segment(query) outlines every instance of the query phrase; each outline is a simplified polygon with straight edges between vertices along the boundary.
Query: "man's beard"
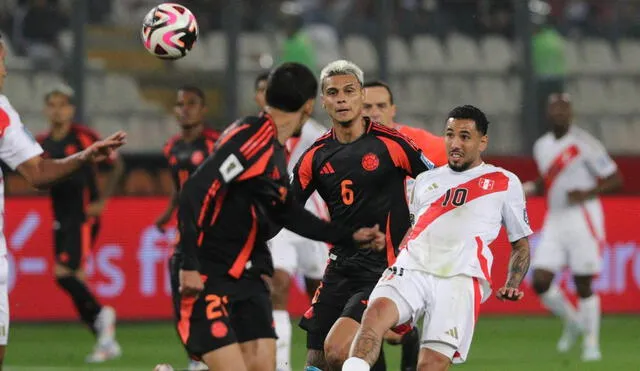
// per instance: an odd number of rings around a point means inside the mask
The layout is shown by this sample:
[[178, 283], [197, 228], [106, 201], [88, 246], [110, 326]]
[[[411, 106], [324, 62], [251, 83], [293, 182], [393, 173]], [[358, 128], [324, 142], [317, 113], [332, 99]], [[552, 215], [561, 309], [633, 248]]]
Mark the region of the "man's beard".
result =
[[473, 162], [474, 161], [468, 161], [458, 165], [452, 165], [450, 161], [448, 164], [449, 164], [450, 169], [456, 172], [463, 172], [470, 168], [470, 167]]

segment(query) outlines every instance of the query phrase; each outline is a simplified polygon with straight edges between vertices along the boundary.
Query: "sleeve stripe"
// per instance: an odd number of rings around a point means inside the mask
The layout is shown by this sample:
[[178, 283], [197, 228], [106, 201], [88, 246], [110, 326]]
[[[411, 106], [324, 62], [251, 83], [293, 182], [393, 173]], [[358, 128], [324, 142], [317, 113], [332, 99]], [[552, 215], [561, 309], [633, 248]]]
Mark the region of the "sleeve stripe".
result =
[[308, 187], [312, 180], [313, 176], [313, 159], [316, 152], [318, 150], [324, 146], [324, 144], [314, 147], [304, 154], [302, 158], [299, 163], [298, 176], [302, 190], [304, 190]]
[[269, 134], [270, 130], [273, 130], [271, 122], [267, 121], [261, 126], [255, 134], [251, 137], [240, 147], [240, 152], [244, 155], [242, 156], [248, 157], [248, 155], [257, 144], [264, 136]]
[[274, 129], [270, 127], [267, 132], [260, 137], [256, 139], [256, 143], [252, 147], [245, 155], [246, 158], [249, 159], [253, 157], [259, 153], [264, 147], [270, 144], [274, 137], [275, 133]]
[[412, 173], [411, 165], [407, 154], [400, 144], [393, 140], [389, 138], [383, 137], [378, 137], [386, 146], [395, 166], [404, 170], [409, 174], [413, 174]]
[[239, 132], [246, 129], [251, 125], [247, 124], [243, 124], [231, 129], [228, 133], [224, 133], [221, 137], [219, 145], [221, 145], [220, 146], [224, 144], [237, 134]]
[[268, 150], [264, 152], [260, 158], [252, 165], [241, 174], [237, 179], [239, 181], [246, 180], [264, 173], [270, 159], [274, 152], [273, 145]]
[[413, 148], [414, 150], [419, 151], [420, 149], [414, 141], [410, 138], [404, 134], [394, 129], [390, 129], [381, 125], [374, 125], [373, 128], [376, 131], [383, 134], [386, 134], [404, 142]]
[[211, 201], [216, 195], [218, 191], [221, 187], [221, 182], [216, 179], [211, 185], [208, 191], [202, 204], [198, 219], [198, 224], [197, 222], [198, 227], [202, 227], [209, 205]]

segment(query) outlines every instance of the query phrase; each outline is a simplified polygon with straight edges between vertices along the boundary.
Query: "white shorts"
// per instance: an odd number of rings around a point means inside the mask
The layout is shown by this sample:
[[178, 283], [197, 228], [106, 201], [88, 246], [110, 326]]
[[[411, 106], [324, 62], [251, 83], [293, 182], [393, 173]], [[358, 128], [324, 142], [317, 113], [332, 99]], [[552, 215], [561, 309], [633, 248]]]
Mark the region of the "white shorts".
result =
[[0, 257], [0, 346], [4, 346], [8, 344], [9, 326], [9, 302], [8, 298], [9, 272], [9, 267], [7, 257], [5, 254]]
[[568, 266], [574, 275], [597, 275], [601, 269], [601, 250], [605, 241], [604, 220], [601, 206], [599, 202], [595, 203], [591, 202], [586, 205], [565, 210], [561, 212], [549, 213], [546, 218], [539, 244], [535, 249], [532, 264], [533, 268], [547, 270], [556, 273]]
[[[482, 289], [480, 279], [467, 276], [439, 277], [422, 271], [410, 270], [394, 266], [385, 271], [370, 296], [369, 303], [378, 298], [388, 298], [396, 304], [399, 314], [398, 326], [411, 321], [415, 326], [420, 317], [424, 316], [421, 340], [421, 347], [432, 349], [444, 354], [452, 359], [454, 363], [461, 363], [466, 360], [470, 347], [482, 297]], [[441, 350], [444, 343], [451, 351], [448, 355]], [[395, 274], [392, 269], [397, 269]]]
[[[328, 253], [329, 249], [327, 243], [312, 240], [302, 237], [286, 229], [282, 229], [279, 233], [270, 240], [269, 243], [273, 260], [274, 268], [283, 270], [292, 275], [296, 273], [300, 273], [308, 278], [320, 280], [323, 276], [328, 258]], [[305, 208], [317, 216], [324, 219], [328, 219], [328, 215], [323, 199], [315, 192], [307, 201]]]

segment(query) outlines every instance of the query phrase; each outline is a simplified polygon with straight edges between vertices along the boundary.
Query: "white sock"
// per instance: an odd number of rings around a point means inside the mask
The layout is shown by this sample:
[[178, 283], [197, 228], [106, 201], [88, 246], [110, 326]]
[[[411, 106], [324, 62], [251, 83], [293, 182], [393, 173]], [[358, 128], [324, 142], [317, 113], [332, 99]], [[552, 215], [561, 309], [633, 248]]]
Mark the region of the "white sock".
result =
[[289, 313], [285, 310], [273, 310], [273, 316], [275, 324], [275, 330], [278, 337], [276, 344], [276, 371], [291, 371], [290, 353], [291, 345], [292, 328]]
[[554, 314], [567, 322], [572, 322], [576, 323], [579, 321], [577, 311], [567, 299], [557, 285], [551, 285], [551, 287], [544, 293], [540, 296], [543, 304], [548, 309]]
[[354, 357], [350, 357], [344, 362], [342, 367], [342, 371], [370, 371], [370, 365], [364, 360], [360, 358]]
[[599, 340], [600, 322], [601, 314], [600, 299], [598, 295], [593, 294], [593, 295], [587, 298], [580, 298], [578, 303], [579, 313], [579, 318], [584, 331], [584, 339], [585, 345], [599, 347]]

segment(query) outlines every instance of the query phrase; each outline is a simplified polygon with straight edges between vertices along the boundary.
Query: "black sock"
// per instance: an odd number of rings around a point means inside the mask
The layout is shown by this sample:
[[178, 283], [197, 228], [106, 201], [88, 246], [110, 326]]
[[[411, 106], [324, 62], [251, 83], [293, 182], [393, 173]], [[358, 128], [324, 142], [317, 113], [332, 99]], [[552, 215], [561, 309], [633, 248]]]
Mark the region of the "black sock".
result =
[[415, 326], [411, 331], [405, 334], [402, 338], [401, 342], [402, 346], [401, 371], [415, 371], [417, 368], [418, 358], [420, 346], [419, 342], [420, 340], [418, 331]]
[[379, 356], [375, 364], [371, 367], [371, 371], [386, 371], [386, 364], [384, 352], [384, 344], [382, 344], [381, 347]]
[[94, 325], [97, 317], [101, 309], [100, 305], [84, 283], [79, 280], [74, 276], [66, 276], [62, 277], [58, 277], [57, 280], [58, 285], [70, 295], [77, 310], [83, 322], [88, 325], [92, 332], [95, 334], [96, 330]]

